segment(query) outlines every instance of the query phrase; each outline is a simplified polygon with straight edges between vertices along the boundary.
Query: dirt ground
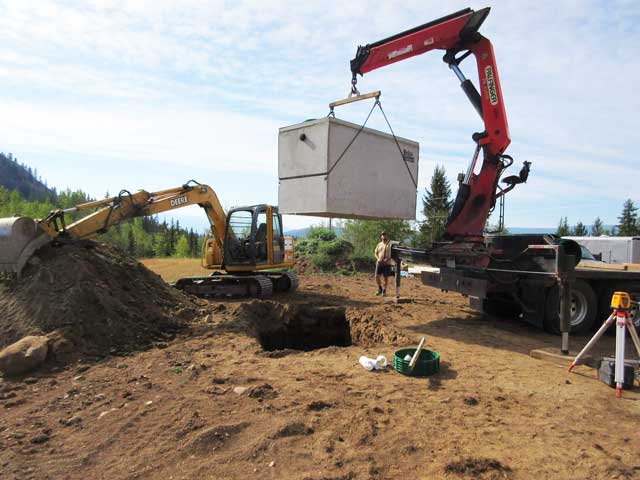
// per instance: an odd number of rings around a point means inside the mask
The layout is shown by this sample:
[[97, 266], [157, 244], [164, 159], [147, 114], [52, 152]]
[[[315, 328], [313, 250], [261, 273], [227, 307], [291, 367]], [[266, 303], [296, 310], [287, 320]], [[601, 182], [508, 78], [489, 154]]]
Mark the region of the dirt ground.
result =
[[[464, 298], [425, 287], [416, 279], [405, 280], [402, 287], [409, 302], [400, 304], [373, 296], [373, 280], [367, 276], [306, 275], [297, 294], [276, 296], [271, 306], [248, 307], [249, 301], [210, 301], [205, 312], [175, 338], [142, 352], [84, 361], [31, 374], [25, 378], [0, 381], [0, 479], [138, 479], [234, 479], [238, 478], [331, 480], [416, 478], [553, 479], [640, 478], [640, 390], [625, 391], [622, 399], [615, 399], [614, 390], [596, 380], [594, 370], [584, 366], [569, 374], [565, 368], [529, 357], [530, 349], [559, 345], [559, 339], [519, 322], [482, 317], [469, 310]], [[251, 326], [256, 311], [311, 307], [345, 307], [355, 345], [306, 351], [262, 349]], [[422, 336], [427, 336], [427, 347], [441, 353], [441, 373], [427, 379], [405, 377], [393, 371], [367, 372], [357, 363], [360, 355], [392, 357], [397, 348], [415, 345]], [[165, 278], [197, 273], [197, 263], [164, 261], [146, 263]], [[604, 352], [613, 347], [609, 336], [600, 347]], [[575, 348], [585, 343], [584, 339], [574, 339]]]

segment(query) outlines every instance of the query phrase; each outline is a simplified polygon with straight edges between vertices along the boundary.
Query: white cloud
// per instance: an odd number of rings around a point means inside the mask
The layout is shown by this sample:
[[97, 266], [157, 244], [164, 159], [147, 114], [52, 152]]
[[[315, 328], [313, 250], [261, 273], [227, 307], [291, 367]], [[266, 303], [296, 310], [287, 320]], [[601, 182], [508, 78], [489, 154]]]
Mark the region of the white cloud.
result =
[[272, 173], [278, 161], [271, 153], [277, 148], [277, 138], [273, 133], [279, 127], [277, 122], [253, 116], [202, 110], [184, 110], [171, 106], [123, 111], [105, 108], [90, 108], [39, 102], [37, 105], [28, 103], [0, 101], [3, 116], [0, 120], [0, 129], [11, 132], [11, 143], [27, 150], [41, 146], [54, 154], [81, 152], [102, 160], [112, 158], [137, 162], [176, 163], [185, 167], [207, 164], [223, 171], [244, 171]]
[[[260, 172], [268, 183], [275, 179], [277, 127], [326, 114], [327, 103], [346, 94], [349, 82], [348, 62], [358, 44], [370, 42], [467, 6], [460, 0], [432, 3], [417, 0], [375, 3], [358, 0], [347, 2], [237, 1], [126, 1], [62, 2], [43, 0], [0, 3], [0, 134], [28, 164], [30, 152], [47, 152], [52, 158], [79, 153], [96, 159], [96, 170], [109, 158], [130, 159], [133, 173], [142, 176], [149, 161], [184, 166], [201, 166], [231, 172]], [[640, 75], [640, 64], [630, 50], [640, 39], [638, 2], [549, 1], [526, 5], [521, 2], [496, 2], [481, 31], [494, 42], [513, 140], [509, 151], [517, 160], [534, 160], [530, 183], [513, 192], [507, 212], [519, 226], [533, 221], [527, 201], [552, 212], [560, 198], [554, 191], [571, 192], [577, 200], [598, 190], [613, 205], [636, 193], [637, 162], [635, 154], [640, 99], [631, 80]], [[397, 134], [421, 141], [420, 189], [426, 185], [436, 163], [444, 164], [451, 182], [474, 152], [470, 136], [482, 125], [437, 51], [372, 73], [358, 81], [362, 91], [382, 89], [384, 106]], [[339, 115], [358, 122], [365, 117], [367, 105], [341, 109]], [[462, 65], [469, 78], [476, 78], [472, 59]], [[586, 222], [578, 206], [566, 214]], [[381, 117], [373, 117], [371, 126], [386, 129]], [[481, 8], [486, 2], [472, 1], [472, 8]], [[608, 214], [611, 222], [618, 211]]]

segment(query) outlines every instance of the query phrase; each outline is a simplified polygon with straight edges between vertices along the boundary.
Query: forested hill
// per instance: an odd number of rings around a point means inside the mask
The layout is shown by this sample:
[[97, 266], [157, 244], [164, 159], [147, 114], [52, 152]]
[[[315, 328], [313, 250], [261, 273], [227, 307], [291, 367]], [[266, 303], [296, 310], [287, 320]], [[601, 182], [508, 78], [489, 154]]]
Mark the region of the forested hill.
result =
[[55, 189], [50, 189], [43, 180], [38, 177], [37, 171], [33, 170], [28, 166], [18, 162], [16, 158], [10, 153], [8, 154], [0, 153], [0, 186], [10, 190], [16, 191], [25, 199], [29, 201], [55, 201], [57, 194]]

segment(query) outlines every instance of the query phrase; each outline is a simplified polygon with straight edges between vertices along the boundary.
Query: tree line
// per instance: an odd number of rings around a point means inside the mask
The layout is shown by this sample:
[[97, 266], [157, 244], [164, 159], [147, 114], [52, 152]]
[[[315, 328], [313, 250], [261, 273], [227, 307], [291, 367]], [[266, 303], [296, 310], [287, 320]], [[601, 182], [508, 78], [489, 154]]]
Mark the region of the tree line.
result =
[[[35, 170], [21, 163], [11, 154], [0, 153], [0, 217], [25, 216], [36, 219], [46, 217], [49, 212], [56, 209], [66, 209], [84, 203], [95, 200], [81, 190], [68, 189], [61, 191], [48, 187]], [[96, 240], [112, 243], [136, 258], [151, 257], [200, 257], [205, 236], [192, 230], [181, 227], [178, 221], [159, 221], [158, 216], [136, 218], [114, 226]], [[65, 215], [67, 225], [83, 216], [77, 212], [71, 212]], [[107, 191], [106, 198], [110, 197]]]
[[588, 236], [586, 235], [597, 236], [605, 235], [614, 236], [636, 236], [640, 235], [640, 216], [638, 213], [638, 209], [632, 199], [628, 199], [624, 202], [622, 211], [618, 219], [618, 224], [611, 229], [607, 229], [600, 218], [596, 217], [589, 229], [579, 220], [574, 227], [569, 226], [567, 217], [561, 217], [556, 231], [556, 235], [561, 236]]
[[[422, 197], [422, 212], [425, 219], [414, 226], [409, 221], [385, 221], [351, 220], [346, 221], [341, 225], [344, 238], [354, 246], [354, 255], [361, 256], [372, 256], [381, 231], [385, 231], [389, 234], [390, 238], [418, 248], [428, 248], [443, 235], [453, 204], [451, 186], [446, 177], [445, 167], [436, 165], [432, 178]], [[569, 225], [567, 217], [561, 218], [556, 233], [560, 236], [595, 236], [606, 235], [629, 236], [640, 235], [640, 217], [638, 213], [638, 209], [632, 200], [628, 199], [624, 202], [622, 212], [618, 218], [618, 223], [612, 230], [607, 229], [599, 217], [594, 220], [592, 225], [588, 227], [581, 222], [577, 222], [573, 227]], [[487, 222], [486, 231], [497, 230]], [[501, 233], [507, 233], [507, 229], [503, 229]]]
[[[181, 227], [178, 221], [160, 221], [156, 216], [135, 218], [112, 227], [104, 233], [98, 236], [96, 240], [114, 244], [136, 258], [155, 257], [200, 257], [205, 236], [192, 230]], [[34, 200], [30, 201], [25, 199], [18, 191], [12, 191], [0, 186], [0, 217], [19, 216], [26, 216], [37, 219], [46, 217], [49, 212], [56, 209], [64, 209], [94, 200], [84, 192], [80, 190], [72, 191], [68, 189], [57, 194], [55, 201], [48, 199], [40, 201]], [[76, 212], [71, 212], [64, 216], [68, 225], [82, 216]]]

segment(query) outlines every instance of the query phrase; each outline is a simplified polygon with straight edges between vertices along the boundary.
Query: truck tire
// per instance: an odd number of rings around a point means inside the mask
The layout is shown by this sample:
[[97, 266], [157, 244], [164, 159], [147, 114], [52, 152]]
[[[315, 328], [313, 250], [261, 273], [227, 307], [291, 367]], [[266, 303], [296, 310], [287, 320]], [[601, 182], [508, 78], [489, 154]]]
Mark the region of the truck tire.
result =
[[[589, 284], [582, 280], [576, 280], [572, 286], [571, 321], [571, 333], [582, 334], [588, 333], [591, 330], [598, 315], [598, 303], [597, 298], [593, 290]], [[548, 291], [546, 300], [544, 326], [549, 333], [560, 334], [559, 301], [559, 289], [556, 285]]]

